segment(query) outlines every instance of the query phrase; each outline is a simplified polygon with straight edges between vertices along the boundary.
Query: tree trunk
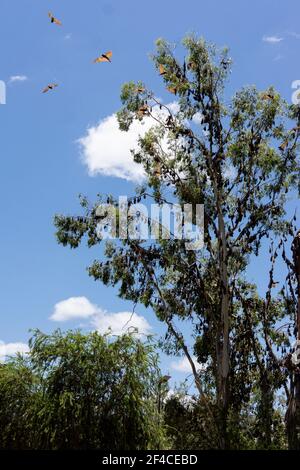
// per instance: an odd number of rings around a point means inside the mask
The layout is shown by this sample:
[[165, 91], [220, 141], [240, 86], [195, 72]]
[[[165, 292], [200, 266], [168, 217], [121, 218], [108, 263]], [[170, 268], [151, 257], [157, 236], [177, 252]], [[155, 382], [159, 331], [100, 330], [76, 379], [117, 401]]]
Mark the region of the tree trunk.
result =
[[[297, 369], [294, 373], [292, 379], [293, 383], [288, 408], [286, 415], [286, 422], [289, 450], [300, 450], [300, 370], [298, 365]], [[298, 284], [297, 288], [298, 294], [297, 319], [297, 340], [300, 341], [300, 276], [298, 276]]]
[[229, 384], [230, 355], [229, 338], [229, 290], [228, 281], [227, 258], [227, 248], [225, 226], [223, 216], [218, 202], [218, 206], [219, 218], [218, 216], [220, 251], [220, 264], [221, 296], [221, 317], [219, 334], [217, 340], [217, 358], [218, 362], [217, 366], [218, 374], [218, 405], [220, 412], [220, 424], [221, 446], [222, 449], [226, 449], [230, 447], [230, 443], [228, 440], [227, 425], [229, 402], [229, 395], [230, 391]]

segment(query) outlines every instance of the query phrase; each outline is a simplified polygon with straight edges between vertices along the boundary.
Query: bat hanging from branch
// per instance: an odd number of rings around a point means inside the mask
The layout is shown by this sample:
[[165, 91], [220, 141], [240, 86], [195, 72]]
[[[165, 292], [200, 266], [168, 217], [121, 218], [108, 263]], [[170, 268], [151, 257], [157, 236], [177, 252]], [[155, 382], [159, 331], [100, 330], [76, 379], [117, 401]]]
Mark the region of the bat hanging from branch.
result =
[[162, 64], [159, 64], [159, 74], [162, 76], [166, 74], [167, 72], [165, 68]]
[[291, 249], [293, 254], [294, 269], [300, 283], [300, 230], [299, 230], [296, 235], [292, 243]]

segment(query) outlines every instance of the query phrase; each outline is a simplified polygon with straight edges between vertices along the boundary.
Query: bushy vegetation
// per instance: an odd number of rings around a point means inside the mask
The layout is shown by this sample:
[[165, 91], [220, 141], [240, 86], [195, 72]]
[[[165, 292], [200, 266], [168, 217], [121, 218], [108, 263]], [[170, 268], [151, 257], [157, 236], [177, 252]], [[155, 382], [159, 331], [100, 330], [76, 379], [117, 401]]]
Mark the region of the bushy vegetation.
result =
[[147, 449], [158, 448], [164, 445], [164, 435], [161, 416], [158, 412], [158, 395], [160, 374], [157, 362], [157, 355], [151, 343], [143, 343], [132, 335], [126, 335], [113, 340], [95, 333], [84, 335], [79, 332], [69, 332], [65, 334], [57, 331], [51, 335], [45, 335], [37, 331], [30, 342], [30, 352], [27, 358], [18, 357], [0, 365], [0, 448], [9, 449]]

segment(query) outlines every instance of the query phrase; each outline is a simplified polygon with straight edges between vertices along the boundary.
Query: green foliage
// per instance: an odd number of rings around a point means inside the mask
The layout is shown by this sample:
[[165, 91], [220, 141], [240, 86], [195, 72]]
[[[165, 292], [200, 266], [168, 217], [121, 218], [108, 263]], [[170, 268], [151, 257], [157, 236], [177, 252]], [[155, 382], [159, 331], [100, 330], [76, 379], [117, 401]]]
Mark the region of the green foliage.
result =
[[84, 335], [79, 332], [68, 332], [64, 334], [58, 331], [48, 336], [37, 330], [30, 342], [30, 351], [28, 359], [12, 360], [0, 366], [0, 448], [10, 449], [155, 449], [165, 444], [164, 430], [158, 408], [158, 395], [160, 376], [154, 345], [149, 342], [143, 343], [132, 335], [125, 335], [113, 340], [95, 333]]
[[[168, 436], [171, 442], [172, 449], [189, 450], [204, 450], [219, 449], [219, 444], [215, 428], [215, 423], [218, 418], [218, 411], [214, 405], [214, 400], [212, 395], [210, 398], [210, 404], [213, 415], [207, 414], [207, 403], [205, 403], [203, 398], [189, 397], [184, 390], [168, 398], [165, 404], [164, 413], [165, 423]], [[266, 421], [261, 409], [257, 409], [256, 404], [257, 397], [253, 396], [250, 402], [239, 412], [230, 408], [228, 419], [228, 433], [230, 437], [231, 447], [232, 450], [278, 450], [287, 448], [285, 432], [284, 417], [280, 409], [273, 409], [271, 419], [272, 420]], [[266, 431], [271, 435], [269, 440]], [[268, 423], [268, 429], [266, 430], [266, 422]]]

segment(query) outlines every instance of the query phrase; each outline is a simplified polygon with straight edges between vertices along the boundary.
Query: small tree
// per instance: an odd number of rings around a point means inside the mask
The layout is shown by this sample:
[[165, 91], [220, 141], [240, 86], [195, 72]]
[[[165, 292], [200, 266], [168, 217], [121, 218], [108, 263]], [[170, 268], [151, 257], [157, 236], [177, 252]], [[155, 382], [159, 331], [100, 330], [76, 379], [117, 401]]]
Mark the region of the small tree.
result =
[[36, 378], [32, 370], [26, 365], [21, 357], [17, 357], [15, 360], [6, 364], [0, 364], [0, 449], [16, 450], [19, 449], [31, 448], [33, 444], [32, 412], [34, 414], [36, 396], [33, 392], [36, 386]]
[[79, 332], [68, 332], [64, 334], [58, 331], [49, 336], [37, 331], [30, 342], [30, 350], [28, 359], [9, 362], [0, 367], [0, 417], [1, 429], [0, 448], [29, 449], [118, 449], [124, 450], [153, 449], [166, 445], [164, 434], [162, 419], [158, 412], [158, 386], [161, 379], [158, 366], [157, 356], [151, 343], [143, 343], [132, 335], [125, 335], [114, 340], [96, 333], [84, 335]]

